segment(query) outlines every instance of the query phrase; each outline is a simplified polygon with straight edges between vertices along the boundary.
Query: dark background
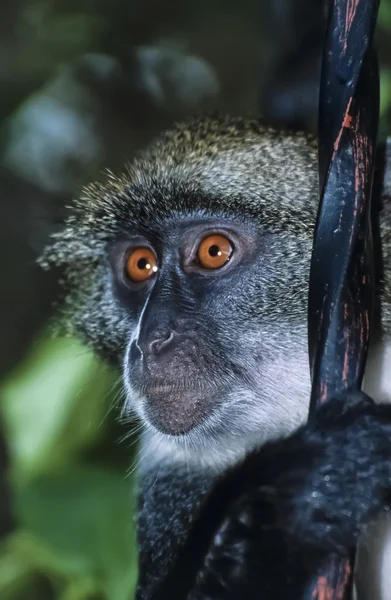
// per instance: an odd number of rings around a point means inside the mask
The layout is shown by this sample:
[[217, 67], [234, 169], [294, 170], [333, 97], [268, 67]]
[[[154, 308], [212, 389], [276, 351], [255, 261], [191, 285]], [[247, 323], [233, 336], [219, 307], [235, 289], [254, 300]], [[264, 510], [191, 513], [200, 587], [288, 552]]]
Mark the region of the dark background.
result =
[[[138, 459], [132, 424], [119, 423], [122, 389], [118, 376], [99, 363], [76, 340], [50, 339], [48, 321], [56, 294], [56, 279], [37, 268], [34, 261], [51, 233], [61, 223], [65, 208], [82, 184], [99, 175], [106, 166], [117, 170], [156, 134], [174, 121], [192, 114], [216, 109], [237, 114], [262, 113], [274, 122], [315, 130], [320, 51], [323, 38], [323, 0], [201, 0], [197, 3], [170, 0], [0, 0], [0, 274], [0, 451], [4, 487], [0, 489], [0, 596], [2, 600], [130, 600], [136, 577], [134, 538], [132, 471]], [[377, 37], [382, 75], [381, 136], [391, 131], [391, 0], [382, 1]]]

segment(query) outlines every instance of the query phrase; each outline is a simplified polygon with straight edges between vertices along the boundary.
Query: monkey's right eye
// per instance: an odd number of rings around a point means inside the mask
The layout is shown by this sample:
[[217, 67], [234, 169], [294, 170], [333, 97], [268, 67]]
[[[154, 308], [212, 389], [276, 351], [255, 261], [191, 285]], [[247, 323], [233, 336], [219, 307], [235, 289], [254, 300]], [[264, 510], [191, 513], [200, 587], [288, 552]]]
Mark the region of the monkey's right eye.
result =
[[198, 249], [198, 259], [201, 266], [205, 269], [218, 269], [225, 265], [230, 259], [233, 251], [233, 247], [229, 239], [225, 235], [217, 234], [211, 234], [203, 239]]
[[158, 270], [157, 259], [153, 251], [147, 247], [139, 247], [132, 250], [130, 254], [127, 257], [125, 267], [126, 275], [134, 282], [142, 282], [152, 277]]

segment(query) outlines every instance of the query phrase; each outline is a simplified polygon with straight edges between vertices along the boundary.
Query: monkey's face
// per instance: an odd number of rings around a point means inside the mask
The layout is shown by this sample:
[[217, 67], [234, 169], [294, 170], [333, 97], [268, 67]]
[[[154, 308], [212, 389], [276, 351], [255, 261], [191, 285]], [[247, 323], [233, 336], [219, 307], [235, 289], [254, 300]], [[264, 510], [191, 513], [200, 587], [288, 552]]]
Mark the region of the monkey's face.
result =
[[[293, 262], [300, 253], [308, 254], [307, 240], [270, 233], [245, 218], [219, 217], [217, 213], [212, 217], [185, 214], [138, 226], [112, 243], [108, 249], [114, 299], [127, 314], [130, 322], [123, 360], [124, 377], [129, 405], [153, 428], [163, 434], [192, 441], [205, 437], [218, 443], [218, 438], [254, 436], [267, 427], [265, 434], [281, 432], [282, 422], [287, 427], [297, 424], [306, 411], [301, 408], [308, 392], [306, 330], [306, 274], [297, 272]], [[288, 401], [288, 393], [302, 400], [296, 407]]]
[[155, 146], [122, 177], [110, 177], [106, 184], [88, 187], [66, 229], [49, 251], [49, 261], [66, 264], [67, 303], [66, 321], [99, 352], [114, 359], [121, 366], [127, 393], [126, 406], [139, 414], [150, 431], [158, 432], [174, 443], [214, 449], [249, 446], [292, 429], [306, 418], [309, 395], [309, 378], [306, 323], [307, 286], [318, 185], [315, 147], [306, 137], [265, 130], [256, 123], [226, 120], [199, 122], [173, 132]]

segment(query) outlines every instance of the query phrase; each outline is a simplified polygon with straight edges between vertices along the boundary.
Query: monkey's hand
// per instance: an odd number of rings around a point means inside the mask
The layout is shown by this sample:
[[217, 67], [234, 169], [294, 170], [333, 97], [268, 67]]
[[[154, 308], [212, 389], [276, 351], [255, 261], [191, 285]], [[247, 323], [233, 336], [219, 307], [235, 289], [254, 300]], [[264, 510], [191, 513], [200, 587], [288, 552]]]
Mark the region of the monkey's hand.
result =
[[[292, 598], [301, 598], [304, 585], [330, 552], [346, 556], [355, 545], [363, 526], [385, 509], [391, 488], [391, 406], [375, 404], [363, 393], [353, 393], [333, 400], [318, 409], [308, 423], [287, 439], [271, 443], [247, 458], [242, 465], [233, 470], [216, 485], [194, 525], [176, 567], [163, 588], [164, 592], [159, 598], [185, 598], [189, 600], [255, 598], [267, 600], [285, 598], [288, 589]], [[185, 582], [193, 581], [190, 587]]]
[[275, 524], [294, 536], [301, 545], [330, 552], [346, 553], [356, 545], [357, 538], [365, 524], [378, 515], [381, 510], [388, 510], [388, 502], [391, 496], [391, 405], [377, 405], [363, 393], [357, 392], [344, 395], [329, 402], [317, 410], [307, 425], [283, 443], [270, 446], [266, 451], [270, 467], [263, 466], [265, 484], [270, 486], [268, 491], [275, 513]]

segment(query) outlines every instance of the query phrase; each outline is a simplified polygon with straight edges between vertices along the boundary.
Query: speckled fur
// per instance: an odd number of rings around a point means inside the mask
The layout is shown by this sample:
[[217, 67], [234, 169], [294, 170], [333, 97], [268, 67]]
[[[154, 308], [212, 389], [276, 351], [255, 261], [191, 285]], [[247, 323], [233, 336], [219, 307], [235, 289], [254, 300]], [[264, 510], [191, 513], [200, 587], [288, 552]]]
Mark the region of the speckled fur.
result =
[[[301, 236], [311, 244], [318, 199], [317, 154], [315, 138], [299, 133], [289, 134], [269, 128], [257, 121], [223, 117], [219, 119], [194, 120], [191, 124], [180, 125], [164, 135], [119, 176], [108, 173], [105, 181], [87, 186], [75, 204], [64, 231], [57, 235], [39, 262], [46, 268], [55, 265], [65, 266], [66, 297], [63, 324], [65, 331], [81, 333], [94, 348], [113, 356], [124, 351], [121, 347], [122, 332], [126, 326], [126, 315], [113, 302], [105, 264], [107, 243], [135, 221], [159, 218], [183, 211], [192, 211], [195, 203], [209, 215], [218, 207], [223, 213], [245, 215], [259, 222], [261, 226], [288, 236], [284, 267], [290, 263], [301, 278], [301, 286], [305, 288], [308, 276], [308, 254], [296, 254], [293, 244], [290, 251], [289, 238], [291, 234]], [[387, 273], [391, 273], [391, 207], [382, 211], [382, 243], [384, 255], [384, 282], [383, 323], [387, 331], [391, 331], [391, 283]], [[278, 305], [271, 305], [268, 310], [278, 310]], [[301, 302], [300, 311], [306, 310]], [[292, 304], [287, 297], [286, 304]]]
[[[309, 262], [318, 197], [317, 152], [315, 139], [303, 134], [292, 134], [268, 128], [258, 121], [223, 118], [205, 119], [178, 126], [160, 138], [121, 175], [106, 174], [105, 182], [88, 186], [75, 204], [63, 232], [57, 234], [41, 260], [42, 267], [63, 266], [64, 300], [61, 322], [63, 330], [79, 335], [98, 352], [119, 365], [125, 356], [129, 331], [136, 326], [127, 312], [116, 300], [108, 261], [108, 250], [113, 240], [132, 229], [133, 224], [163, 222], [180, 214], [192, 214], [195, 208], [205, 216], [224, 215], [259, 224], [260, 230], [277, 234], [279, 242], [271, 246], [273, 286], [251, 285], [253, 302], [243, 314], [242, 330], [261, 313], [266, 323], [261, 333], [271, 338], [275, 335], [282, 350], [277, 362], [279, 377], [291, 372], [289, 394], [280, 391], [284, 381], [265, 391], [280, 409], [278, 424], [280, 436], [297, 427], [304, 419], [307, 409], [305, 401], [297, 415], [288, 395], [300, 395], [309, 387], [302, 384], [307, 297]], [[299, 464], [293, 474], [294, 485], [286, 492], [292, 504], [283, 533], [264, 534], [264, 514], [259, 519], [260, 531], [267, 541], [266, 554], [257, 547], [256, 556], [266, 557], [269, 548], [285, 554], [276, 571], [272, 570], [275, 560], [266, 559], [262, 569], [266, 587], [262, 596], [257, 575], [255, 588], [245, 588], [243, 577], [247, 567], [241, 563], [243, 549], [254, 549], [249, 541], [257, 521], [251, 521], [255, 502], [263, 504], [258, 495], [245, 489], [242, 501], [254, 502], [246, 513], [228, 513], [225, 523], [221, 516], [219, 529], [197, 582], [204, 589], [201, 597], [194, 591], [190, 598], [236, 598], [235, 591], [241, 590], [243, 598], [253, 598], [256, 588], [259, 598], [285, 598], [286, 588], [282, 586], [294, 572], [301, 584], [309, 571], [304, 562], [292, 570], [292, 556], [287, 557], [285, 534], [297, 536], [308, 525], [306, 541], [318, 539], [311, 519], [302, 517], [301, 508], [311, 511], [311, 486], [319, 485], [322, 510], [340, 501], [345, 511], [357, 491], [356, 516], [350, 521], [335, 518], [336, 529], [349, 522], [352, 527], [341, 530], [346, 537], [335, 546], [344, 551], [356, 537], [361, 523], [380, 505], [391, 475], [380, 467], [372, 484], [381, 490], [368, 509], [365, 503], [365, 490], [355, 488], [356, 478], [343, 487], [347, 466], [342, 460], [345, 455], [359, 459], [362, 448], [358, 443], [369, 431], [344, 440], [346, 454], [339, 444], [340, 427], [331, 430], [327, 414], [316, 430], [305, 428], [299, 434], [302, 456], [311, 455], [314, 439], [320, 453], [320, 463]], [[213, 450], [203, 464], [199, 461], [190, 472], [184, 463], [170, 464], [171, 448], [166, 451], [163, 443], [147, 465], [142, 465], [140, 481], [141, 493], [139, 521], [139, 536], [141, 551], [139, 598], [174, 598], [172, 589], [168, 595], [159, 595], [159, 585], [175, 559], [178, 546], [183, 543], [203, 497], [213, 485], [216, 475], [211, 466], [217, 455]], [[381, 242], [383, 253], [383, 271], [379, 267], [377, 292], [382, 301], [381, 332], [387, 338], [391, 333], [391, 186], [387, 178], [383, 192], [384, 207], [381, 213]], [[366, 404], [368, 413], [365, 424], [371, 423], [374, 435], [369, 438], [374, 452], [362, 466], [363, 476], [374, 468], [374, 461], [391, 459], [385, 445], [377, 450], [376, 433], [389, 435], [389, 410], [375, 414]], [[330, 491], [319, 482], [328, 468], [333, 469], [333, 461], [338, 461], [338, 481]], [[289, 444], [296, 444], [291, 436], [287, 446], [280, 442], [270, 450], [282, 458], [276, 465], [278, 475], [285, 465]], [[231, 457], [228, 445], [223, 450], [231, 463], [244, 457], [235, 447]], [[249, 330], [247, 340], [242, 332], [242, 339], [250, 349], [255, 337], [254, 330]], [[318, 544], [329, 551], [333, 544], [326, 534]], [[235, 586], [229, 589], [230, 577], [235, 572]], [[266, 413], [257, 411], [256, 418], [267, 419]], [[338, 447], [338, 458], [330, 451], [331, 447]], [[207, 453], [207, 439], [199, 454]], [[354, 425], [357, 414], [354, 408], [351, 418]], [[293, 356], [291, 364], [286, 361], [287, 353]], [[299, 599], [292, 587], [290, 597]], [[263, 365], [265, 372], [276, 365]], [[259, 453], [259, 460], [263, 464], [265, 454]]]

